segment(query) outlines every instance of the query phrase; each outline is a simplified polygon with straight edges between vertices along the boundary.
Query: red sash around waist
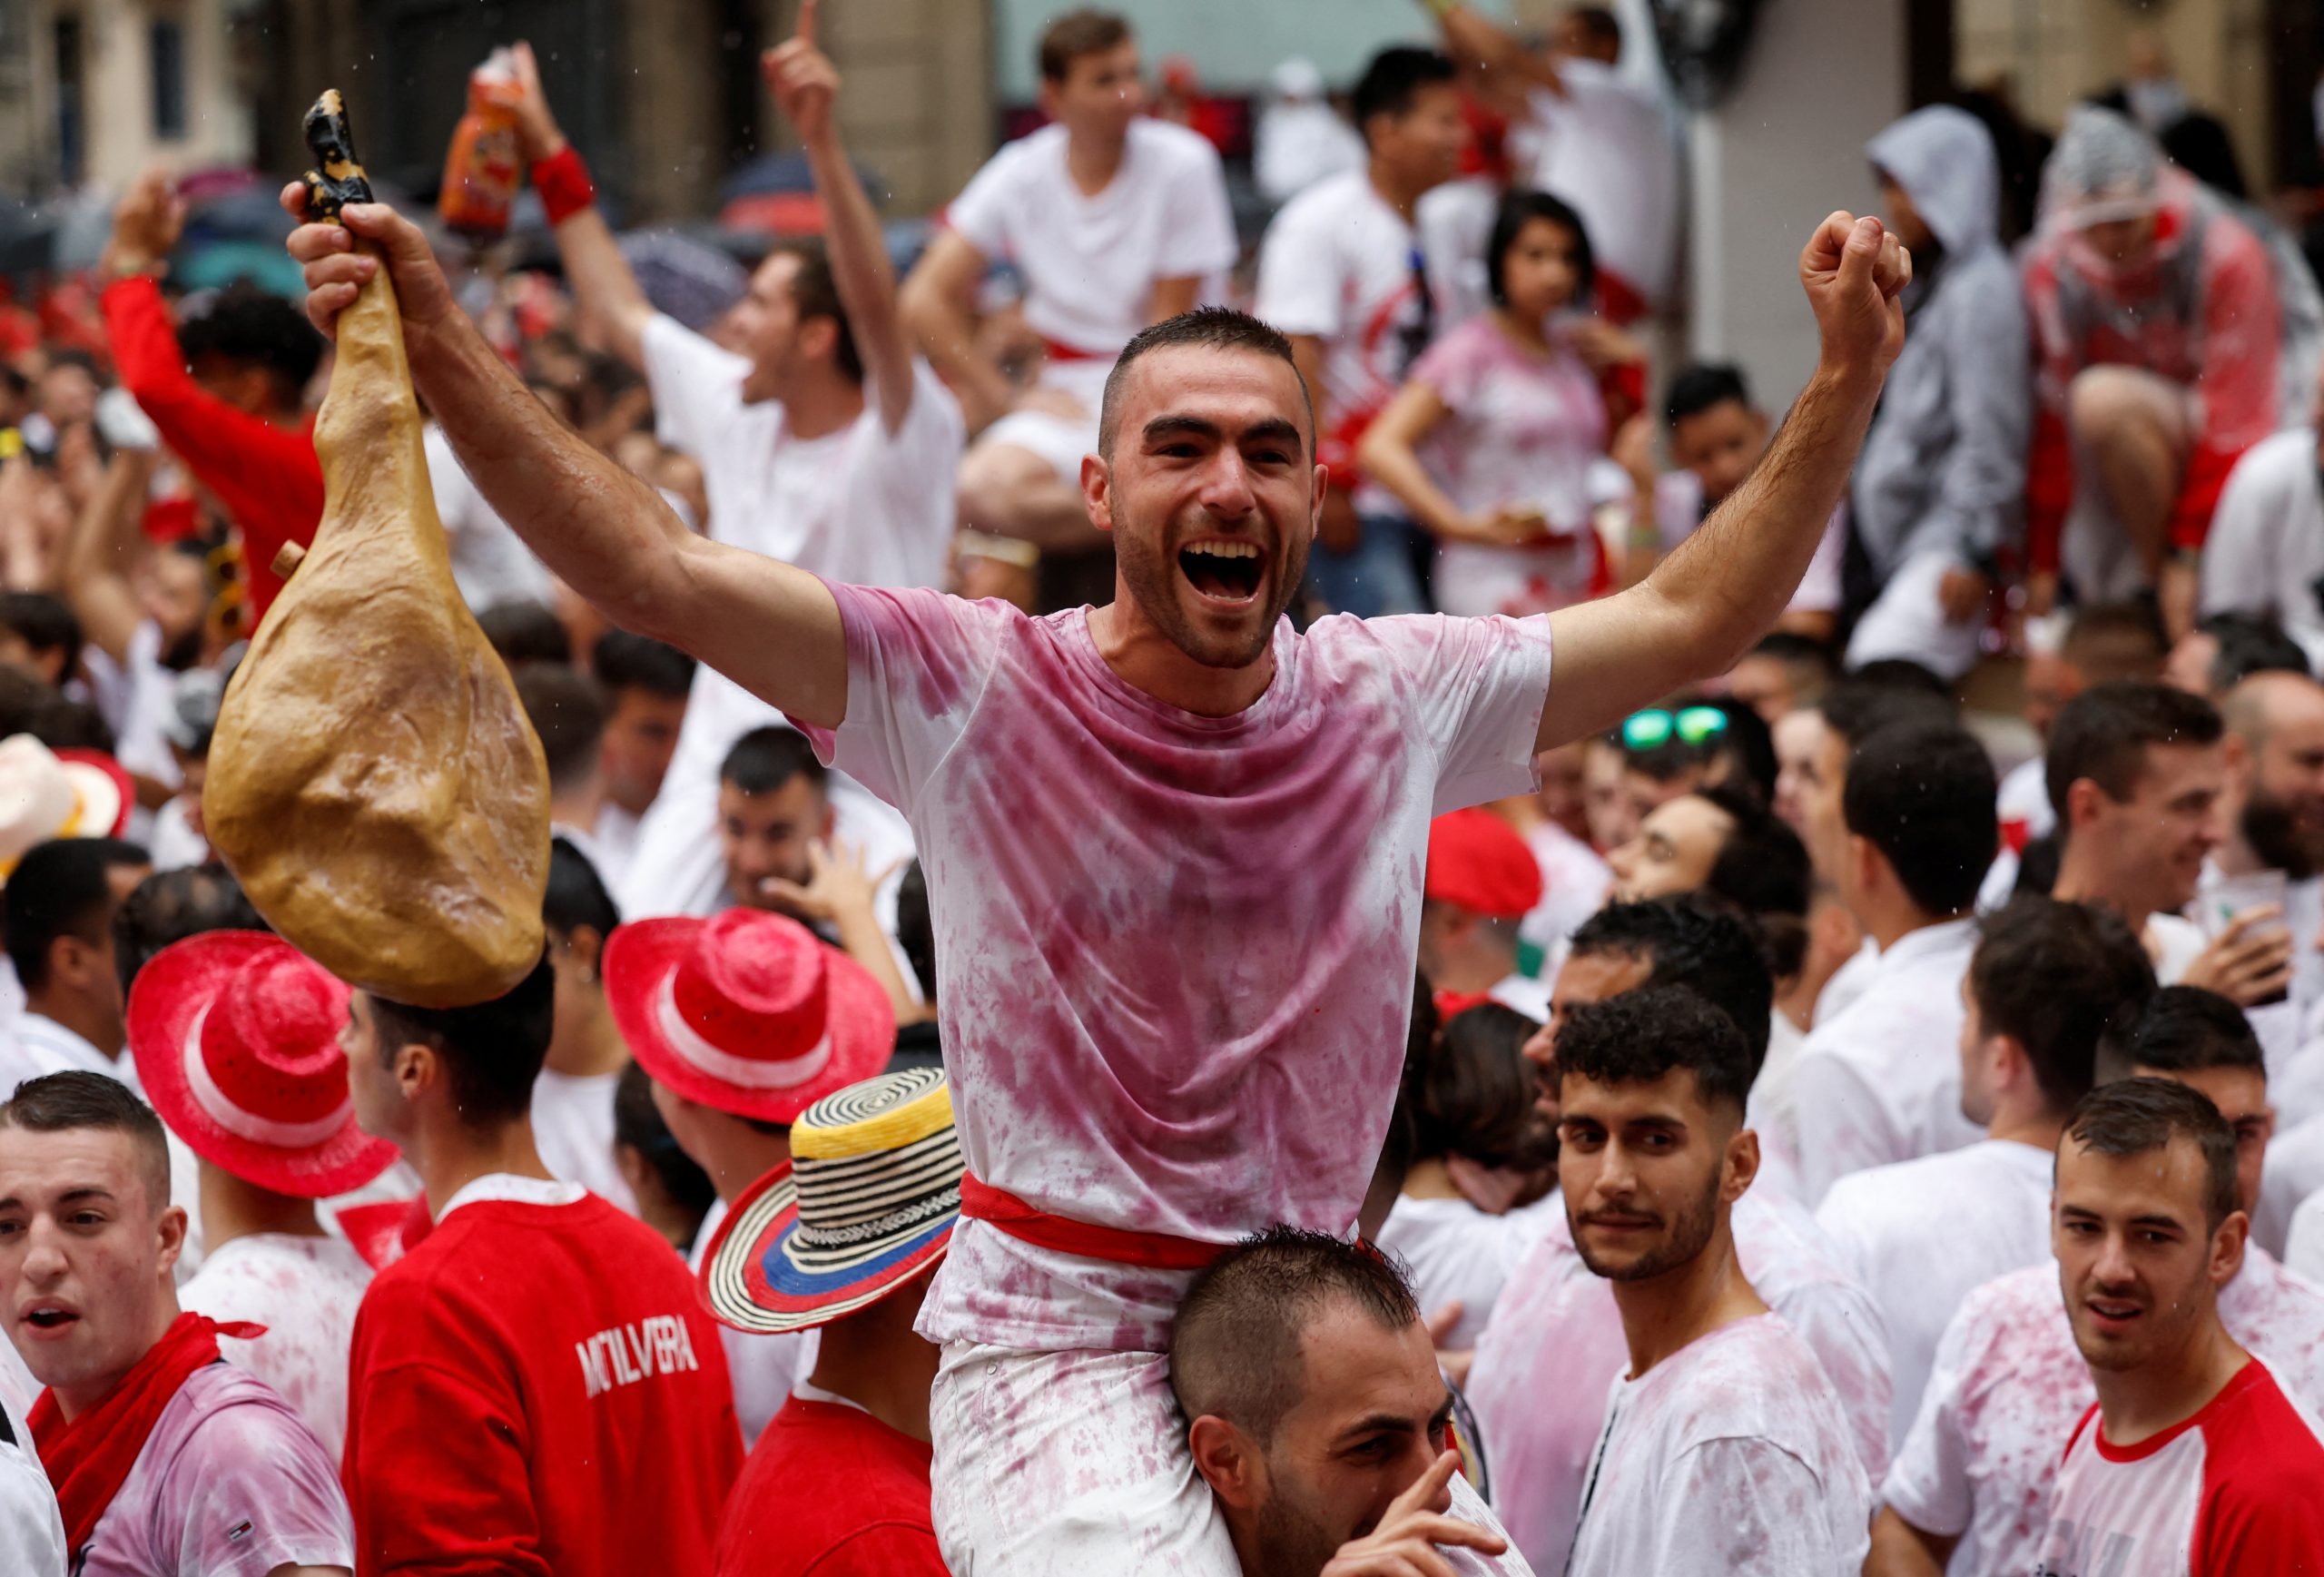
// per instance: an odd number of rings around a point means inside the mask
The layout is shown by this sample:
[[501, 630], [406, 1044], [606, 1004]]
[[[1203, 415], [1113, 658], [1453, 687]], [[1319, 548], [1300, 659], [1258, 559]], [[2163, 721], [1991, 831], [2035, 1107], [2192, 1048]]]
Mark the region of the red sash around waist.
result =
[[1115, 360], [1119, 355], [1118, 350], [1094, 350], [1070, 345], [1043, 335], [1040, 338], [1049, 360], [1053, 362], [1069, 362]]
[[960, 1187], [961, 1216], [986, 1222], [1009, 1236], [1039, 1247], [1103, 1261], [1167, 1270], [1196, 1270], [1207, 1266], [1231, 1247], [1164, 1234], [1140, 1232], [1088, 1223], [1045, 1213], [1009, 1194], [985, 1184], [971, 1175], [963, 1175]]

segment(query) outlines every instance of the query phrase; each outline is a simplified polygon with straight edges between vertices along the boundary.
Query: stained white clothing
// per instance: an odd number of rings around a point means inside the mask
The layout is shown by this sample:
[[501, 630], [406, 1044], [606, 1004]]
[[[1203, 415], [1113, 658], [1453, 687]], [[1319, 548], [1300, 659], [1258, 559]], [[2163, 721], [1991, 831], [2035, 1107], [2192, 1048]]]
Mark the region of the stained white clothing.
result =
[[578, 1184], [634, 1217], [638, 1212], [634, 1194], [620, 1171], [614, 1152], [614, 1104], [621, 1073], [584, 1076], [565, 1075], [545, 1068], [536, 1079], [531, 1099], [531, 1121], [539, 1158], [556, 1178]]
[[1456, 1299], [1463, 1307], [1461, 1317], [1440, 1345], [1452, 1350], [1472, 1348], [1487, 1325], [1506, 1278], [1540, 1239], [1539, 1224], [1517, 1213], [1496, 1215], [1482, 1210], [1464, 1198], [1428, 1198], [1399, 1196], [1374, 1240], [1404, 1262], [1423, 1315], [1430, 1316]]
[[251, 1340], [222, 1336], [218, 1344], [225, 1358], [265, 1381], [302, 1416], [334, 1463], [345, 1448], [350, 1355], [354, 1318], [374, 1272], [349, 1244], [338, 1238], [268, 1233], [235, 1237], [211, 1253], [200, 1272], [179, 1291], [180, 1306], [222, 1322], [248, 1321], [267, 1326], [266, 1335]]

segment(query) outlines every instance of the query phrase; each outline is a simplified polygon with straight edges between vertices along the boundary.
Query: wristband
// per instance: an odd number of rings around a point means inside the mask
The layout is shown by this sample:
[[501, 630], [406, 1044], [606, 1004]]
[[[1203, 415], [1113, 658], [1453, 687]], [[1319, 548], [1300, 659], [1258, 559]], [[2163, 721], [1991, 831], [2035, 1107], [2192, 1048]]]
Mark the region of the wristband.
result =
[[570, 217], [593, 206], [596, 196], [586, 167], [575, 147], [569, 142], [561, 151], [530, 166], [531, 180], [541, 199], [548, 222], [553, 229]]

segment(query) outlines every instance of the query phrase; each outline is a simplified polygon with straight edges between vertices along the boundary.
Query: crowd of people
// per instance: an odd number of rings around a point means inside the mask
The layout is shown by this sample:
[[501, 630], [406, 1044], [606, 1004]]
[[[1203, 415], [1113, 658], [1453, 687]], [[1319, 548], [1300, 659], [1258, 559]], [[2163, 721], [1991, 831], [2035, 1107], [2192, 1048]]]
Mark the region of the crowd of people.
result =
[[[2079, 1577], [2323, 1572], [2324, 907], [2324, 572], [2313, 284], [2191, 114], [2077, 108], [2047, 158], [2030, 233], [2009, 205], [2026, 136], [1983, 101], [1916, 110], [1866, 143], [1880, 217], [1833, 213], [1800, 256], [1817, 371], [1780, 421], [1730, 365], [1655, 366], [1654, 320], [1677, 301], [1675, 144], [1610, 13], [1579, 6], [1543, 41], [1430, 0], [1435, 38], [1382, 50], [1336, 112], [1312, 70], [1278, 72], [1256, 172], [1275, 214], [1247, 246], [1201, 117], [1147, 113], [1137, 39], [1118, 16], [1068, 12], [1039, 42], [1041, 127], [994, 154], [901, 271], [842, 134], [811, 0], [763, 74], [813, 177], [824, 232], [774, 247], [721, 311], [680, 310], [609, 226], [523, 44], [511, 51], [516, 146], [552, 227], [562, 280], [468, 273], [409, 216], [366, 203], [291, 236], [307, 298], [171, 290], [183, 204], [158, 173], [124, 196], [96, 283], [0, 381], [0, 1565], [30, 1574], [1180, 1572], [1203, 1577], [1708, 1572]], [[382, 280], [394, 283], [451, 571], [542, 744], [552, 821], [539, 966], [501, 998], [431, 1008], [349, 985], [276, 935], [204, 835], [204, 771], [239, 662], [326, 508], [311, 432], [338, 315]]]

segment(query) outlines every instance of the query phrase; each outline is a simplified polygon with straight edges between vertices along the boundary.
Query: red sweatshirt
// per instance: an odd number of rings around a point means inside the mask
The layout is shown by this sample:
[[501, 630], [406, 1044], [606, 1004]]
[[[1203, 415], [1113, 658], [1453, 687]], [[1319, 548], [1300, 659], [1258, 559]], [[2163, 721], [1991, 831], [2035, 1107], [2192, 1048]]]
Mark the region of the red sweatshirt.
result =
[[599, 1198], [586, 1195], [578, 1203], [542, 1205], [488, 1198], [461, 1205], [370, 1285], [353, 1329], [344, 1482], [354, 1515], [359, 1572], [516, 1577], [708, 1577], [721, 1508], [741, 1464], [742, 1449], [720, 1338], [684, 1264], [663, 1238]]
[[271, 567], [285, 542], [310, 544], [324, 508], [324, 483], [312, 441], [312, 420], [289, 430], [234, 408], [201, 389], [188, 371], [167, 307], [153, 279], [140, 276], [117, 281], [105, 289], [100, 301], [119, 378], [199, 483], [213, 496], [241, 534], [253, 630], [283, 584]]
[[717, 1543], [718, 1577], [947, 1577], [931, 1519], [931, 1447], [897, 1431], [855, 1407], [792, 1397], [755, 1444], [737, 1483]]

